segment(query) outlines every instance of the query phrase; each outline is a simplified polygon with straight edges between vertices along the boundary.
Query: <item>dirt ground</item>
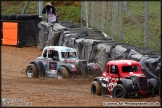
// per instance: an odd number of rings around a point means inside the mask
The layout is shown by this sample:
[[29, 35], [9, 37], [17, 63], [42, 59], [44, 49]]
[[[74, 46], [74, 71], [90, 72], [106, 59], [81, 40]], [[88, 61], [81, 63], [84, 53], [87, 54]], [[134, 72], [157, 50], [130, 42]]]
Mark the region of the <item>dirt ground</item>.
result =
[[137, 98], [119, 99], [102, 96], [92, 95], [90, 91], [91, 84], [93, 80], [93, 78], [92, 77], [82, 78], [62, 79], [62, 80], [51, 79], [27, 78], [24, 73], [22, 75], [21, 71], [26, 68], [29, 62], [33, 60], [37, 57], [41, 55], [41, 50], [35, 47], [27, 47], [19, 48], [12, 46], [1, 46], [1, 67], [1, 82], [2, 86], [1, 91], [2, 89], [1, 96], [2, 98], [11, 99], [25, 99], [26, 102], [31, 102], [33, 107], [34, 106], [53, 106], [74, 107], [87, 107], [85, 106], [91, 107], [98, 106], [102, 107], [103, 106], [103, 102], [152, 102], [160, 102], [160, 98], [159, 96], [153, 97], [141, 98]]

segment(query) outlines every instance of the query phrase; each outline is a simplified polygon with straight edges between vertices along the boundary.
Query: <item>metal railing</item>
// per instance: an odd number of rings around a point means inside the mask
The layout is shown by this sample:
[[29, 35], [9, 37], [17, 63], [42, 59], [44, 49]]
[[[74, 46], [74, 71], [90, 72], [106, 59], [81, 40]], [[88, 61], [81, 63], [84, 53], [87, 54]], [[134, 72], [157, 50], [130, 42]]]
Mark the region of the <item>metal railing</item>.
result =
[[82, 1], [81, 4], [81, 19], [82, 17], [81, 23], [82, 27], [86, 27], [96, 29], [106, 33], [108, 35], [114, 40], [116, 40], [120, 42], [123, 42], [146, 47], [154, 48], [159, 50], [161, 46], [161, 19], [161, 11], [160, 1]]

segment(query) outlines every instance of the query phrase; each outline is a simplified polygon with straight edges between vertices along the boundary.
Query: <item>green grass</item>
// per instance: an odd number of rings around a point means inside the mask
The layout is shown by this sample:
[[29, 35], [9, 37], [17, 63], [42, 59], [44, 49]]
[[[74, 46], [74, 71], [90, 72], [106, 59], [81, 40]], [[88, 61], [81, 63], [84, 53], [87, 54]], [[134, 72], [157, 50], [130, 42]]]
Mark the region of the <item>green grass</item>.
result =
[[[57, 10], [56, 12], [59, 16], [59, 21], [66, 21], [64, 20], [72, 21], [78, 25], [80, 25], [80, 18], [81, 12], [80, 14], [81, 10], [80, 7], [74, 6], [55, 6], [56, 10]], [[5, 14], [21, 14], [21, 13], [26, 2], [24, 1], [2, 1], [2, 12], [0, 13]], [[25, 14], [37, 14], [37, 1], [30, 1], [26, 10]], [[69, 4], [73, 1], [68, 0], [66, 4]], [[44, 20], [46, 20], [46, 16], [44, 13], [43, 17], [44, 15]], [[54, 3], [60, 2], [58, 1], [54, 1]]]
[[[139, 46], [144, 46], [144, 31], [140, 29], [134, 21], [125, 13], [123, 13], [123, 42], [133, 44]], [[156, 2], [157, 1], [151, 1], [153, 2], [149, 2], [149, 26], [148, 24], [149, 31], [159, 42], [160, 43], [161, 43], [161, 39], [158, 38], [161, 37], [161, 8], [160, 1]], [[80, 7], [67, 5], [68, 6], [60, 6], [56, 5], [57, 14], [59, 15], [59, 21], [66, 21], [64, 20], [72, 21], [78, 25], [80, 25], [81, 11]], [[143, 26], [144, 26], [144, 16], [145, 10], [144, 5], [145, 7], [145, 2], [143, 1], [128, 1], [127, 4], [127, 9], [134, 17], [138, 19]], [[24, 1], [16, 1], [12, 2], [2, 1], [2, 14], [20, 14], [22, 10], [25, 3]], [[25, 14], [32, 14], [37, 13], [37, 7], [36, 5], [37, 1], [31, 1], [29, 4]], [[111, 36], [111, 21], [107, 20], [109, 21], [106, 20], [104, 26], [105, 26], [104, 31], [108, 36]], [[94, 17], [98, 20], [94, 20], [94, 28], [97, 30], [101, 30], [101, 25], [100, 16], [98, 17]], [[155, 49], [160, 50], [160, 48], [156, 46], [156, 45], [150, 38], [148, 41], [148, 47]], [[119, 41], [119, 26], [118, 28], [119, 22], [115, 27], [115, 33], [116, 31], [115, 38], [114, 36], [115, 41]], [[52, 0], [54, 4], [60, 2], [58, 1]], [[69, 0], [66, 4], [69, 4], [73, 2]], [[11, 5], [7, 7], [8, 4], [10, 4]], [[115, 19], [118, 20], [118, 19], [119, 18]], [[45, 14], [44, 17], [45, 19]], [[90, 26], [90, 21], [89, 24]]]
[[[145, 33], [144, 35], [144, 30], [142, 30], [124, 11], [123, 13], [123, 24], [122, 28], [123, 32], [123, 42], [133, 44], [139, 46], [144, 46], [144, 39]], [[161, 34], [161, 12], [160, 7], [161, 9], [160, 2], [149, 2], [149, 9], [148, 26], [148, 30], [150, 34], [154, 37], [159, 44], [161, 43], [161, 38], [160, 40]], [[132, 2], [127, 2], [127, 9], [131, 14], [132, 15], [140, 22], [143, 27], [144, 27], [145, 9], [145, 2], [141, 1], [130, 1]], [[162, 49], [160, 48], [162, 47], [158, 47], [154, 41], [149, 38], [148, 41], [148, 47], [151, 48], [158, 50]], [[120, 40], [120, 37], [118, 37], [119, 33], [118, 34], [119, 28], [120, 27], [116, 27], [115, 30], [117, 33], [114, 38], [116, 42]]]
[[[22, 11], [26, 2], [27, 1], [2, 1], [2, 8], [1, 13], [4, 14], [21, 14]], [[37, 1], [30, 1], [28, 4], [25, 14], [37, 14]]]
[[79, 7], [73, 6], [56, 6], [57, 12], [57, 13], [59, 16], [59, 20], [62, 21], [64, 20], [65, 22], [65, 20], [72, 21], [77, 24], [80, 25], [80, 23], [81, 9]]
[[[124, 15], [124, 22], [129, 19], [129, 23], [125, 24], [123, 24], [123, 34], [124, 38], [123, 41], [126, 42], [140, 46], [144, 46], [144, 31], [137, 26], [137, 24], [133, 23], [135, 22], [125, 14]], [[148, 30], [151, 35], [155, 37], [158, 42], [161, 43], [161, 39], [160, 41], [159, 37], [161, 33], [160, 31], [161, 29], [161, 23], [160, 18], [161, 20], [160, 2], [156, 2], [152, 1], [153, 2], [149, 2], [149, 9], [148, 26]], [[127, 10], [129, 10], [132, 15], [140, 21], [140, 22], [144, 27], [144, 23], [145, 7], [145, 2], [141, 2], [137, 1], [138, 2], [127, 2]], [[156, 45], [153, 41], [149, 39], [148, 42], [148, 47], [159, 50], [162, 49]], [[135, 8], [139, 7], [138, 8], [138, 9]]]
[[[59, 21], [73, 21], [75, 24], [80, 25], [82, 24], [80, 24], [81, 20], [80, 22], [80, 17], [81, 13], [80, 12], [80, 8], [75, 6], [56, 6], [56, 13], [59, 17]], [[45, 22], [46, 20], [46, 15], [45, 14], [43, 15]]]

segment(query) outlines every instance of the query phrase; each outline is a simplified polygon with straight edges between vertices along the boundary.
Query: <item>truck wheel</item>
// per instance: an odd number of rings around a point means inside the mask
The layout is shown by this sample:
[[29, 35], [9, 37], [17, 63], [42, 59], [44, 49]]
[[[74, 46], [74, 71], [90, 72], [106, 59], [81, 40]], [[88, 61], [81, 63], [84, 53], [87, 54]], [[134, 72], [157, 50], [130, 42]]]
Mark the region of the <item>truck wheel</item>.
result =
[[98, 81], [93, 81], [92, 84], [91, 88], [91, 92], [92, 94], [101, 95], [101, 89], [100, 85]]
[[127, 91], [122, 84], [117, 84], [114, 88], [112, 92], [113, 99], [114, 98], [127, 98], [128, 96], [128, 92]]
[[29, 64], [26, 70], [26, 76], [28, 77], [35, 78], [33, 77], [38, 77], [39, 75], [38, 70], [35, 64]]
[[69, 77], [69, 73], [67, 68], [62, 66], [60, 67], [59, 68], [57, 72], [57, 77], [60, 78], [68, 78]]
[[38, 61], [38, 64], [40, 68], [39, 74], [39, 78], [46, 76], [45, 75], [45, 69], [43, 63], [40, 61]]

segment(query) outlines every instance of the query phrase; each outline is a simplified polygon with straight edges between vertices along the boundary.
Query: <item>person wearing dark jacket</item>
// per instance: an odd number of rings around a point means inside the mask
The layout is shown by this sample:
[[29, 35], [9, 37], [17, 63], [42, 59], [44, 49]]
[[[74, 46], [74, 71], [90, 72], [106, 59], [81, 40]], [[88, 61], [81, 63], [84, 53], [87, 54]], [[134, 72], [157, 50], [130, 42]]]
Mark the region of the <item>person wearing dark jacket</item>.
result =
[[[57, 19], [56, 10], [54, 6], [51, 5], [50, 1], [46, 1], [46, 3], [42, 11], [42, 14], [46, 14], [46, 18], [47, 16], [47, 14], [51, 12], [52, 9], [52, 13], [56, 16], [56, 21]], [[47, 17], [47, 22], [49, 22], [48, 19]]]

